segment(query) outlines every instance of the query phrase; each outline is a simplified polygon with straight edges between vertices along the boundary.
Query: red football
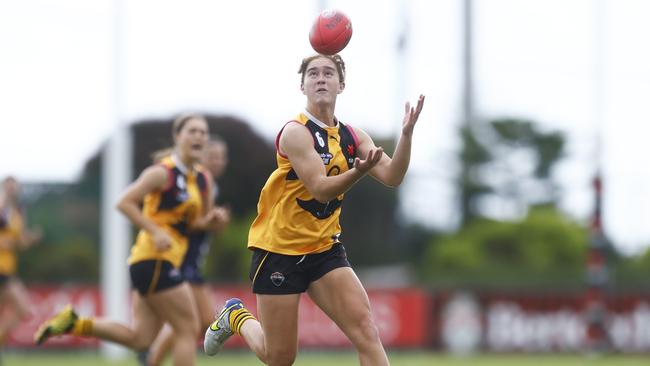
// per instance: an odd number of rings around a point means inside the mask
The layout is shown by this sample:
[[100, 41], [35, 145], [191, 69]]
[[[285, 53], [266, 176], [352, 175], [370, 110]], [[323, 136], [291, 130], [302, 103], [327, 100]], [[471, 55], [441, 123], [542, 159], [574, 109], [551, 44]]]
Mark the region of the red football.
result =
[[338, 53], [346, 47], [352, 36], [352, 25], [350, 19], [342, 12], [338, 10], [325, 10], [317, 17], [311, 29], [309, 36], [309, 40], [312, 47], [316, 52], [326, 55], [332, 55]]

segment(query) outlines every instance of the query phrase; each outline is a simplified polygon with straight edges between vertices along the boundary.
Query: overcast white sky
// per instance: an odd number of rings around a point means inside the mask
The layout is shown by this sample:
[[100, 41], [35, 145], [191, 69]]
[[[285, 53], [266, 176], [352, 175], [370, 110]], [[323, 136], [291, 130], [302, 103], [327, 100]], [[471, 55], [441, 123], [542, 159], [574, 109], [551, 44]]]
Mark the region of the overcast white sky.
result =
[[[117, 3], [109, 0], [10, 0], [0, 2], [0, 112], [3, 117], [0, 150], [0, 177], [10, 173], [25, 181], [74, 181], [86, 160], [119, 124], [151, 117], [169, 117], [181, 111], [191, 110], [242, 117], [270, 141], [282, 124], [305, 106], [296, 72], [302, 57], [312, 53], [306, 37], [320, 2], [300, 0], [272, 1], [151, 0], [123, 1], [121, 21], [114, 16]], [[591, 178], [600, 160], [605, 180], [605, 227], [620, 249], [631, 254], [650, 245], [650, 172], [646, 166], [649, 113], [644, 104], [650, 92], [650, 51], [644, 36], [650, 33], [650, 24], [643, 18], [650, 13], [650, 2], [639, 0], [479, 0], [475, 8], [475, 65], [477, 114], [485, 118], [508, 116], [531, 118], [546, 128], [563, 130], [569, 138], [568, 155], [556, 173], [563, 190], [562, 208], [578, 220], [586, 223], [592, 210]], [[453, 160], [458, 144], [455, 133], [459, 120], [461, 69], [461, 0], [423, 0], [329, 1], [326, 5], [344, 10], [352, 19], [354, 34], [349, 46], [342, 52], [348, 66], [348, 84], [337, 105], [338, 117], [378, 137], [392, 136], [398, 132], [404, 100], [414, 101], [421, 92], [428, 97], [416, 134], [412, 167], [402, 193], [410, 218], [437, 228], [451, 228], [455, 222], [453, 176], [456, 169]], [[409, 38], [405, 54], [399, 59], [395, 51], [403, 14], [409, 19]], [[596, 20], [598, 2], [603, 6], [601, 21]], [[600, 133], [602, 146], [599, 153], [597, 139]]]

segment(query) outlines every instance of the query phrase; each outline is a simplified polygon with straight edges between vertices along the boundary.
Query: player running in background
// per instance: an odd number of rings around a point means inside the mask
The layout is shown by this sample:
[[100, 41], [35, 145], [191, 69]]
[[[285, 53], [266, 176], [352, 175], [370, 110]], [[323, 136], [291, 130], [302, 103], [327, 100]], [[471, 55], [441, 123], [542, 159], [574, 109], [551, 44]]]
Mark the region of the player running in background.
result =
[[218, 213], [213, 207], [211, 198], [212, 182], [198, 164], [202, 158], [208, 141], [208, 126], [205, 119], [198, 115], [184, 115], [175, 120], [173, 126], [174, 148], [171, 155], [144, 170], [138, 179], [127, 188], [118, 204], [118, 209], [123, 213], [140, 229], [128, 261], [132, 288], [132, 310], [133, 324], [129, 327], [110, 320], [98, 318], [79, 318], [71, 307], [65, 308], [39, 328], [35, 335], [36, 343], [41, 344], [51, 336], [69, 333], [81, 336], [92, 336], [124, 345], [138, 351], [146, 350], [154, 340], [164, 323], [169, 323], [175, 334], [173, 349], [173, 365], [195, 365], [196, 336], [200, 328], [191, 288], [180, 273], [180, 267], [188, 245], [188, 233], [192, 230], [216, 230], [219, 226]]
[[[197, 230], [189, 233], [189, 245], [181, 267], [181, 274], [190, 285], [197, 308], [201, 329], [207, 328], [213, 320], [215, 306], [210, 287], [205, 281], [201, 269], [209, 249], [210, 233], [205, 231]], [[230, 214], [228, 209], [217, 206], [218, 192], [219, 191], [217, 182], [222, 175], [228, 163], [228, 151], [227, 144], [220, 137], [212, 136], [208, 145], [202, 164], [209, 172], [214, 182], [213, 187], [212, 201], [219, 213], [219, 231], [223, 230], [230, 220]], [[147, 353], [139, 355], [141, 364], [153, 366], [161, 364], [172, 345], [175, 337], [173, 330], [169, 325], [165, 325]]]
[[17, 269], [17, 259], [16, 250], [25, 250], [40, 240], [42, 236], [40, 230], [27, 230], [26, 225], [26, 214], [20, 203], [20, 185], [14, 177], [7, 177], [2, 181], [0, 193], [0, 314], [0, 346], [4, 344], [9, 334], [20, 322], [28, 319], [31, 315], [29, 298], [25, 287], [16, 275]]

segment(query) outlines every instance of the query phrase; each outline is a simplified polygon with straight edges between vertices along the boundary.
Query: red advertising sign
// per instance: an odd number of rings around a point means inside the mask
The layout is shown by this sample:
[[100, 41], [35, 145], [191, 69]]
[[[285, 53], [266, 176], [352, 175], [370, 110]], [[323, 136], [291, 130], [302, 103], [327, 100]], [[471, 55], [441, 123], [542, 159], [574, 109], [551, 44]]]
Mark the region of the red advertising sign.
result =
[[[428, 331], [430, 308], [429, 294], [419, 289], [391, 289], [389, 290], [369, 290], [369, 296], [372, 310], [383, 342], [386, 346], [417, 347], [425, 345], [428, 339]], [[96, 317], [102, 315], [101, 294], [97, 287], [77, 286], [48, 286], [46, 287], [32, 287], [28, 289], [32, 307], [33, 316], [25, 323], [16, 328], [10, 335], [7, 341], [7, 346], [24, 348], [33, 346], [33, 335], [38, 326], [67, 304], [72, 304], [79, 315], [86, 317]], [[350, 347], [350, 343], [345, 336], [331, 320], [311, 301], [307, 295], [302, 295], [299, 311], [299, 345], [310, 347]], [[218, 308], [229, 298], [238, 296], [255, 315], [256, 313], [256, 298], [247, 287], [214, 287], [214, 300]], [[94, 338], [87, 338], [68, 336], [52, 337], [44, 346], [49, 348], [74, 347], [97, 347], [98, 341]], [[227, 347], [245, 347], [244, 341], [239, 337], [234, 337], [227, 343]]]

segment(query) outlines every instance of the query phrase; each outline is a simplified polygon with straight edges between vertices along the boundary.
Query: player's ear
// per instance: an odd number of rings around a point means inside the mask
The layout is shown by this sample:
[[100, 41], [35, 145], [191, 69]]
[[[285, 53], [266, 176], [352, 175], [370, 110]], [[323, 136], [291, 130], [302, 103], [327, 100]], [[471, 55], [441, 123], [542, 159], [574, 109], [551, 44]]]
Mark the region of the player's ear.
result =
[[300, 89], [302, 93], [306, 95], [305, 92], [304, 87], [304, 83], [301, 83], [300, 85]]
[[338, 93], [336, 94], [338, 94], [342, 93], [345, 88], [345, 82], [340, 82], [339, 85]]

